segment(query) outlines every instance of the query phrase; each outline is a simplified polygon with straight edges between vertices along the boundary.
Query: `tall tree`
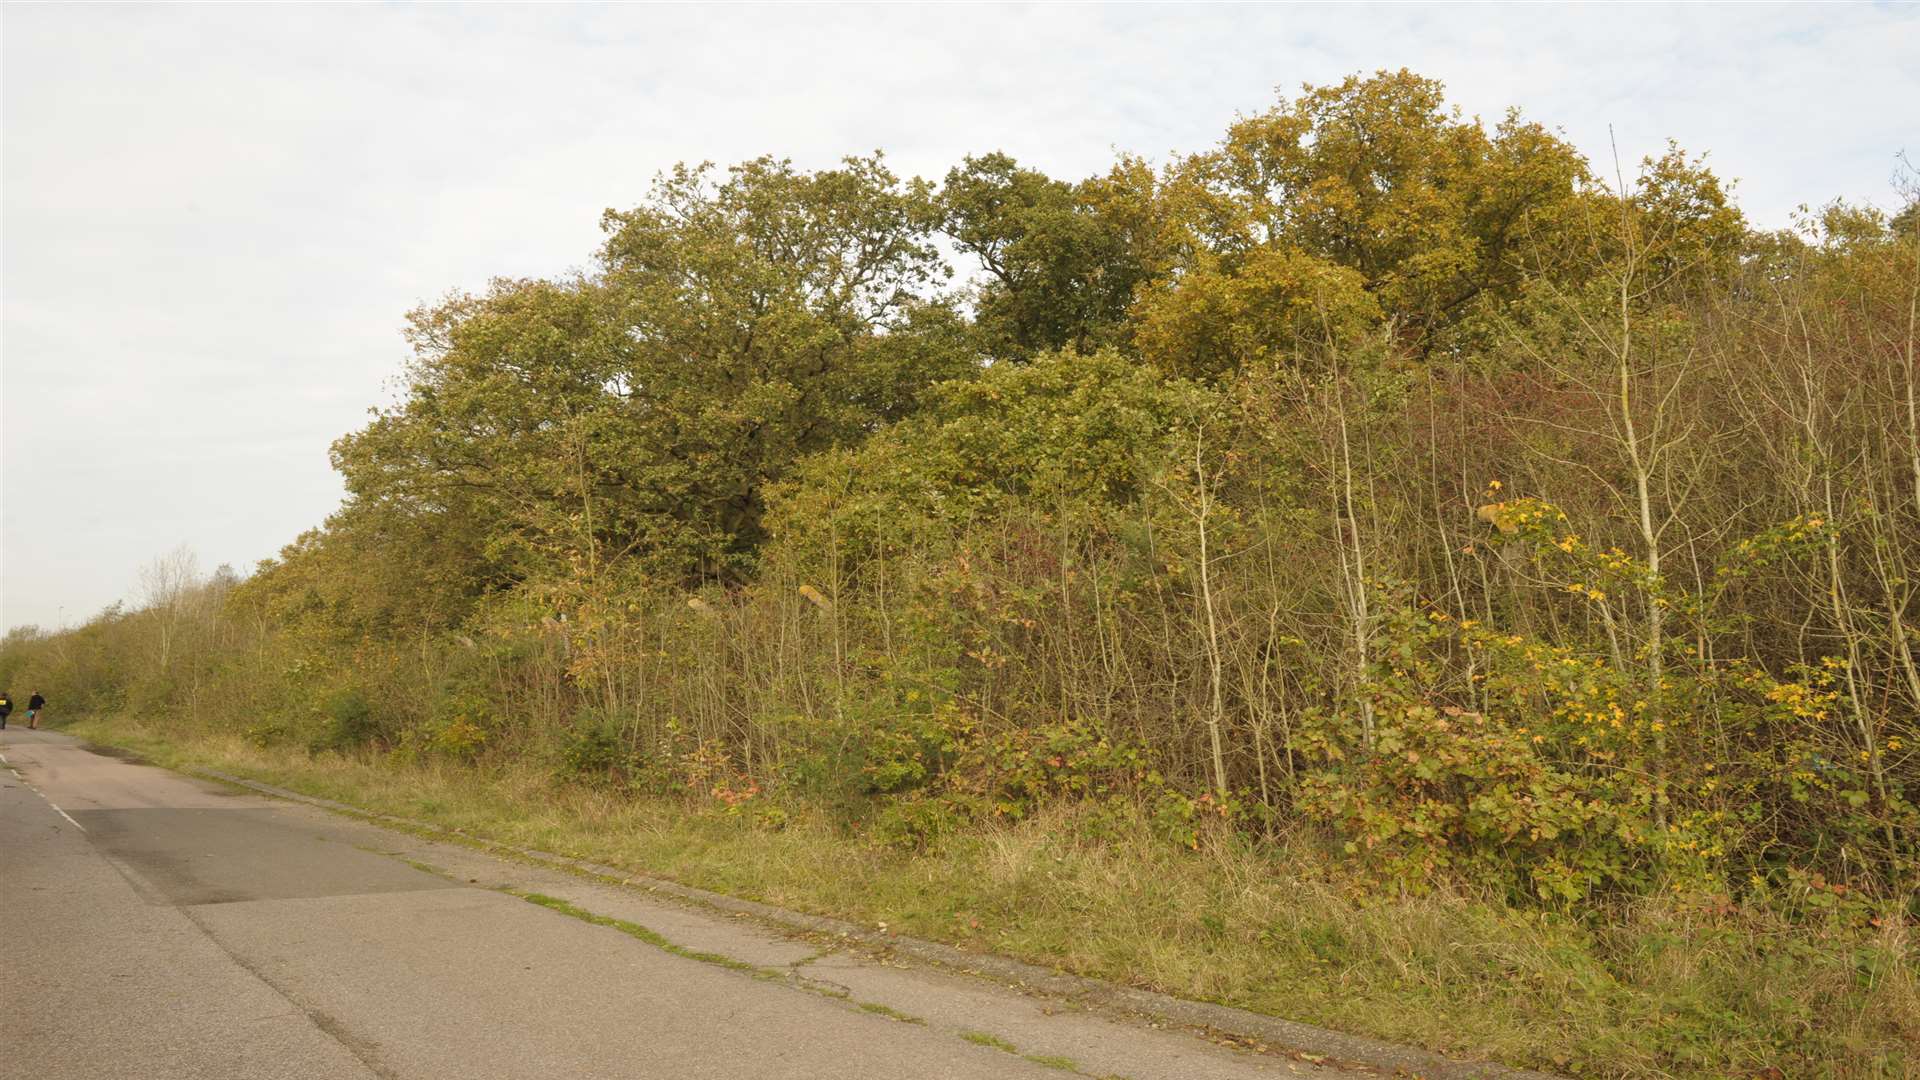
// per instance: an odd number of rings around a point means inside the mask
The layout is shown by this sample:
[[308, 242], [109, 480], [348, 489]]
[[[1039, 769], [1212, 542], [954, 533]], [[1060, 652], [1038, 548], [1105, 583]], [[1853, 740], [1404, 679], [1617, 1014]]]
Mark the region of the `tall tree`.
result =
[[1076, 185], [1052, 179], [998, 152], [968, 159], [948, 173], [939, 198], [945, 230], [960, 250], [977, 257], [986, 276], [977, 291], [975, 322], [985, 352], [992, 356], [1025, 361], [1039, 352], [1068, 346], [1084, 351], [1120, 340], [1122, 325], [1136, 286], [1153, 274], [1136, 230], [1129, 229], [1113, 184], [1098, 178]]
[[853, 441], [914, 409], [925, 386], [971, 370], [961, 320], [934, 290], [948, 272], [931, 243], [934, 210], [928, 184], [901, 182], [876, 158], [848, 159], [841, 168], [809, 173], [766, 157], [727, 170], [682, 166], [660, 178], [641, 207], [607, 214], [599, 273], [566, 282], [498, 282], [486, 296], [462, 296], [414, 315], [416, 356], [406, 400], [336, 446], [336, 461], [360, 499], [393, 500], [479, 520], [492, 549], [514, 551], [522, 575], [594, 579], [618, 568], [678, 579], [737, 576], [760, 541], [765, 486], [805, 454]]
[[1142, 296], [1137, 333], [1144, 352], [1172, 370], [1213, 376], [1253, 359], [1296, 352], [1300, 341], [1352, 337], [1382, 323], [1391, 323], [1399, 339], [1422, 353], [1454, 342], [1488, 306], [1517, 296], [1530, 275], [1555, 271], [1562, 238], [1579, 223], [1580, 198], [1591, 182], [1583, 158], [1560, 138], [1512, 112], [1491, 130], [1446, 108], [1442, 85], [1401, 70], [1314, 89], [1232, 126], [1221, 146], [1180, 163], [1168, 175], [1165, 194], [1182, 259], [1179, 271]]

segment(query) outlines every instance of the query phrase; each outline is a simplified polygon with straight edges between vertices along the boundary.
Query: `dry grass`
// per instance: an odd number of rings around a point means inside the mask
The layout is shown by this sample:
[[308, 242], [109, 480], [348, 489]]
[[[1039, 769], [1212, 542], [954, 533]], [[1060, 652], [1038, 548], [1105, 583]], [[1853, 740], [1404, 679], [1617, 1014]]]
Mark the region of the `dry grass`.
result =
[[449, 763], [404, 763], [258, 747], [228, 735], [188, 738], [119, 719], [82, 724], [75, 733], [136, 749], [166, 763], [214, 765], [355, 805], [428, 820], [503, 841], [577, 855], [800, 910], [833, 914], [1142, 986], [1441, 1050], [1595, 1077], [1895, 1077], [1920, 1075], [1920, 965], [1912, 927], [1850, 928], [1831, 921], [1790, 923], [1762, 914], [1707, 916], [1650, 901], [1580, 918], [1513, 909], [1462, 892], [1390, 898], [1360, 894], [1311, 850], [1257, 850], [1223, 836], [1198, 853], [1161, 842], [1140, 822], [1065, 806], [1023, 823], [962, 833], [929, 852], [908, 855], [852, 839], [804, 806], [790, 808], [783, 828], [756, 827], [751, 817], [566, 787], [525, 763], [484, 772]]

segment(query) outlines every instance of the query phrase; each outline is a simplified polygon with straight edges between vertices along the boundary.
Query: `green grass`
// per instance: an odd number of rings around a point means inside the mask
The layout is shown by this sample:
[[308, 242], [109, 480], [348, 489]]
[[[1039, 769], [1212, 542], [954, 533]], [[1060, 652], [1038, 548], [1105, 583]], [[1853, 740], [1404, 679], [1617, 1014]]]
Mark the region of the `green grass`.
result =
[[1517, 910], [1469, 892], [1440, 890], [1418, 897], [1370, 895], [1309, 847], [1258, 849], [1224, 840], [1195, 852], [1160, 842], [1144, 825], [1065, 805], [1029, 821], [955, 835], [928, 852], [904, 853], [849, 838], [822, 814], [791, 804], [779, 829], [755, 825], [752, 817], [565, 787], [526, 764], [487, 769], [263, 749], [229, 736], [187, 737], [130, 719], [77, 723], [74, 734], [138, 751], [159, 764], [211, 766], [376, 811], [425, 820], [500, 842], [558, 852], [803, 911], [832, 915], [1134, 985], [1437, 1050], [1592, 1078], [1769, 1076], [1854, 1078], [1920, 1076], [1920, 943], [1913, 926], [1893, 921], [1878, 928], [1758, 912], [1706, 914], [1655, 899], [1579, 913]]
[[671, 950], [675, 945], [655, 931], [633, 922], [595, 913], [564, 900], [540, 893], [505, 890], [511, 894], [536, 905], [550, 909], [591, 924], [609, 927], [664, 950]]
[[974, 1030], [964, 1030], [959, 1033], [960, 1037], [968, 1042], [1018, 1056], [1027, 1061], [1049, 1068], [1069, 1072], [1080, 1072], [1079, 1065], [1074, 1059], [1060, 1055], [1022, 1054], [1015, 1045], [991, 1033]]
[[874, 1002], [860, 1002], [857, 1007], [865, 1012], [886, 1017], [899, 1022], [921, 1025], [926, 1024], [924, 1019], [900, 1011], [882, 1003]]
[[777, 978], [782, 974], [722, 954], [690, 949], [672, 942], [655, 931], [633, 922], [591, 912], [568, 901], [543, 894], [508, 889], [503, 891], [540, 906], [548, 908], [595, 925], [607, 926], [680, 957], [762, 977]]

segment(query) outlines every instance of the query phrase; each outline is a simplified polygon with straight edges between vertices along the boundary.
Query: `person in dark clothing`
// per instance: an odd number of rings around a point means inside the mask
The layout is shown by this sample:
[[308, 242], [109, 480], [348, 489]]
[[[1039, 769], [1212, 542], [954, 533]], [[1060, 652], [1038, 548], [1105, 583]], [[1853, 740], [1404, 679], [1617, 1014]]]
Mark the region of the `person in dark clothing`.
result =
[[28, 702], [28, 710], [27, 715], [30, 729], [38, 729], [38, 714], [46, 707], [46, 700], [37, 690], [31, 696]]
[[13, 704], [9, 693], [0, 689], [0, 730], [4, 730], [7, 725], [7, 720], [13, 708]]

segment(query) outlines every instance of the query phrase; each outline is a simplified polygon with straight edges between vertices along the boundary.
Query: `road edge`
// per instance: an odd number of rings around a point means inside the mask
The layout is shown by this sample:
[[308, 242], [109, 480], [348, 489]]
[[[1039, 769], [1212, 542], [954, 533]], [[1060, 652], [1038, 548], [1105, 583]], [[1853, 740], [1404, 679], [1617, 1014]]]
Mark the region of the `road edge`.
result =
[[464, 843], [579, 872], [726, 912], [744, 914], [801, 932], [830, 934], [936, 966], [990, 978], [1024, 988], [1182, 1026], [1198, 1027], [1239, 1040], [1287, 1048], [1305, 1056], [1422, 1080], [1566, 1080], [1553, 1074], [1492, 1063], [1454, 1060], [1429, 1051], [1335, 1031], [1233, 1007], [1187, 999], [1057, 970], [994, 954], [970, 952], [946, 944], [876, 930], [841, 919], [797, 912], [591, 861], [492, 840], [449, 827], [376, 811], [204, 767], [180, 770], [262, 794], [420, 833], [457, 837]]

